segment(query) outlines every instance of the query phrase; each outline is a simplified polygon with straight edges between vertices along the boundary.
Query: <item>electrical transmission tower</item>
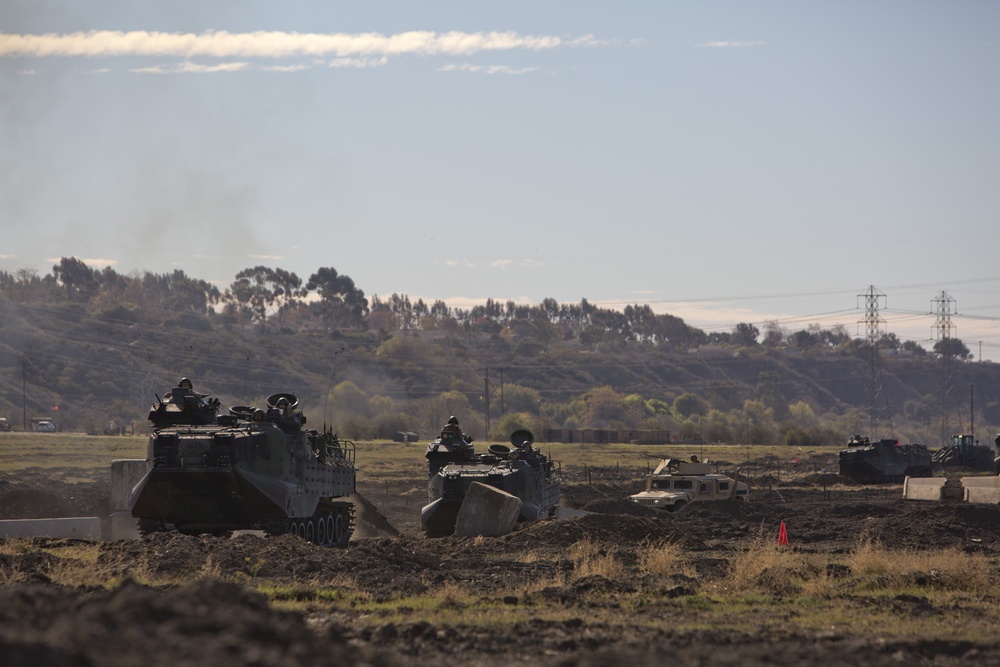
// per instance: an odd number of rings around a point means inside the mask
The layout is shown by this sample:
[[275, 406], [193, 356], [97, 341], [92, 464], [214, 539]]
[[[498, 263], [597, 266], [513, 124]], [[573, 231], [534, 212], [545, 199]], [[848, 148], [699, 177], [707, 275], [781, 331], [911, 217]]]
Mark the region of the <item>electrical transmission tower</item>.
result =
[[870, 286], [867, 292], [858, 295], [858, 299], [865, 298], [865, 319], [858, 322], [865, 324], [869, 367], [869, 387], [870, 435], [873, 439], [878, 437], [876, 430], [879, 410], [879, 398], [882, 391], [880, 358], [878, 348], [885, 322], [879, 317], [879, 307], [880, 301], [884, 304], [887, 296], [878, 290], [874, 286]]
[[949, 415], [951, 406], [957, 407], [957, 403], [952, 401], [954, 368], [951, 341], [955, 326], [951, 321], [951, 316], [958, 313], [954, 306], [956, 302], [950, 295], [943, 291], [931, 301], [937, 318], [933, 327], [935, 340], [940, 341], [941, 357], [941, 373], [938, 390], [939, 405], [941, 412], [941, 441], [945, 442], [949, 434]]
[[951, 315], [958, 313], [952, 309], [955, 300], [943, 290], [940, 295], [932, 299], [932, 303], [935, 307], [936, 319], [934, 326], [935, 334], [935, 340], [944, 340], [952, 338], [952, 332], [955, 328], [951, 321]]

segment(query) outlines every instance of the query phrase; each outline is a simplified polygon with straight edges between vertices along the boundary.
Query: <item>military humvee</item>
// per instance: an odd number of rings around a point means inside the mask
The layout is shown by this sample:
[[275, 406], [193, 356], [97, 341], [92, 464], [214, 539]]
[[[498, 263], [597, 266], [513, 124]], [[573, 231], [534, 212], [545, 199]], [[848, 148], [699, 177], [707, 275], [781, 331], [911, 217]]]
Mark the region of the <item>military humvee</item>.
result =
[[628, 497], [633, 502], [646, 506], [672, 511], [676, 511], [695, 501], [727, 500], [733, 498], [739, 498], [745, 501], [749, 500], [749, 486], [720, 473], [712, 473], [710, 464], [669, 458], [663, 460], [646, 480], [646, 490]]

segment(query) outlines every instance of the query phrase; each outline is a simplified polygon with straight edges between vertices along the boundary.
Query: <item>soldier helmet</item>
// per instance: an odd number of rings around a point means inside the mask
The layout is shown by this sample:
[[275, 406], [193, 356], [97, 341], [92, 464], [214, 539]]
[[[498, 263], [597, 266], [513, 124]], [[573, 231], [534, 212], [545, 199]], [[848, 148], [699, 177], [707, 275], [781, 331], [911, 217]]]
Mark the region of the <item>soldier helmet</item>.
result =
[[448, 419], [447, 424], [458, 425], [459, 423], [457, 417], [453, 416], [452, 416]]
[[186, 377], [182, 377], [179, 381], [177, 386], [182, 388], [193, 389], [193, 384], [191, 380]]

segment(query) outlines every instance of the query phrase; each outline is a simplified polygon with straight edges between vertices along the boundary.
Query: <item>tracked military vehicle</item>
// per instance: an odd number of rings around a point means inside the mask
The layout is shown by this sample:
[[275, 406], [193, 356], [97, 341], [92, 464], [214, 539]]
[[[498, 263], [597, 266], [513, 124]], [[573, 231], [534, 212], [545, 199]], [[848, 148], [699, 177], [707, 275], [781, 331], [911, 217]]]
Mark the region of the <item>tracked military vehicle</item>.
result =
[[254, 421], [254, 408], [239, 406], [220, 416], [218, 399], [208, 399], [180, 386], [152, 406], [148, 417], [153, 429], [148, 446], [149, 471], [132, 490], [132, 512], [142, 532], [175, 529], [183, 532], [220, 534], [240, 529], [262, 530], [271, 535], [293, 533], [320, 545], [346, 545], [351, 535], [354, 508], [347, 496], [355, 491], [355, 450], [353, 442], [338, 439], [333, 433], [303, 428], [306, 421], [293, 394], [279, 393], [267, 397], [267, 410]]
[[720, 473], [713, 473], [710, 464], [696, 461], [686, 461], [668, 458], [663, 460], [646, 479], [645, 488], [642, 492], [629, 496], [630, 501], [645, 506], [668, 511], [678, 511], [692, 502], [699, 501], [727, 500], [737, 498], [745, 501], [749, 501], [749, 488], [747, 484]]
[[511, 446], [500, 444], [489, 445], [487, 453], [476, 454], [470, 438], [464, 437], [460, 431], [450, 431], [447, 426], [441, 436], [428, 445], [425, 457], [429, 465], [428, 504], [422, 508], [421, 523], [426, 535], [434, 537], [453, 534], [458, 515], [471, 484], [479, 482], [517, 497], [521, 501], [519, 520], [532, 521], [552, 515], [560, 498], [559, 464], [533, 447], [534, 436], [529, 430], [521, 429], [514, 431], [510, 438]]
[[917, 444], [901, 445], [896, 439], [882, 439], [873, 443], [866, 437], [855, 434], [847, 444], [847, 448], [839, 453], [839, 465], [840, 475], [860, 483], [902, 483], [906, 477], [931, 477], [933, 473], [931, 453], [924, 445]]

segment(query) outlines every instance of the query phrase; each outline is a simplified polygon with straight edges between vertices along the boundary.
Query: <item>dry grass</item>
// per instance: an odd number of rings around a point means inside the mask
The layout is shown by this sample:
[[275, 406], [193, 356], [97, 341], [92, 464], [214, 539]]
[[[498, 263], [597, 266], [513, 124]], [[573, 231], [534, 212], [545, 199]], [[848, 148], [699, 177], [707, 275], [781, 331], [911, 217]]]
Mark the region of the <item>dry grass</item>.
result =
[[638, 566], [641, 572], [656, 575], [664, 575], [683, 574], [687, 576], [694, 576], [695, 572], [692, 564], [687, 560], [688, 556], [684, 549], [679, 545], [671, 541], [653, 542], [646, 541], [642, 543], [637, 554], [638, 560]]
[[[714, 592], [723, 596], [735, 594], [798, 595], [813, 597], [864, 595], [872, 591], [921, 591], [927, 593], [941, 591], [979, 594], [991, 592], [996, 582], [993, 565], [988, 557], [980, 553], [968, 553], [956, 548], [925, 551], [888, 549], [878, 541], [865, 535], [850, 553], [840, 558], [825, 555], [801, 553], [777, 544], [772, 535], [761, 532], [748, 545], [746, 549], [731, 559], [726, 574], [713, 584]], [[840, 572], [841, 579], [834, 578], [833, 571]]]
[[991, 590], [994, 581], [991, 562], [982, 553], [967, 553], [955, 547], [931, 551], [895, 550], [887, 549], [878, 541], [865, 536], [849, 555], [845, 563], [858, 581], [869, 588], [905, 588], [913, 586], [937, 588], [975, 593]]
[[761, 593], [773, 595], [786, 595], [802, 593], [807, 582], [812, 588], [825, 588], [826, 566], [825, 559], [819, 555], [798, 553], [786, 546], [778, 545], [772, 534], [762, 528], [744, 551], [732, 558], [725, 576], [716, 585], [717, 591], [724, 593]]
[[[80, 588], [117, 586], [126, 577], [157, 588], [209, 577], [232, 581], [260, 593], [281, 609], [346, 613], [363, 625], [428, 620], [437, 625], [457, 624], [487, 628], [505, 626], [523, 619], [526, 612], [541, 620], [557, 622], [576, 617], [588, 623], [659, 626], [664, 623], [675, 629], [724, 628], [753, 632], [762, 625], [794, 632], [840, 632], [843, 627], [858, 636], [979, 641], [1000, 619], [993, 593], [998, 565], [982, 555], [954, 549], [914, 552], [888, 549], [875, 540], [863, 540], [848, 554], [812, 554], [778, 546], [771, 531], [759, 534], [729, 558], [729, 568], [717, 576], [698, 575], [693, 567], [699, 557], [670, 542], [646, 542], [636, 549], [635, 562], [590, 540], [580, 540], [567, 551], [574, 568], [563, 572], [557, 561], [536, 552], [530, 572], [546, 572], [540, 577], [513, 576], [508, 586], [485, 594], [461, 579], [435, 585], [418, 595], [388, 597], [367, 592], [348, 574], [322, 575], [309, 580], [266, 579], [225, 571], [208, 558], [199, 572], [181, 579], [154, 569], [141, 559], [127, 563], [101, 560], [102, 544], [78, 542], [46, 545], [32, 540], [0, 540], [0, 585], [29, 581], [41, 574], [56, 584]], [[572, 582], [592, 574], [619, 581], [644, 574], [690, 576], [698, 580], [693, 593], [676, 598], [651, 597], [648, 590], [610, 595], [605, 592], [574, 593]], [[561, 588], [568, 599], [541, 593], [547, 587]], [[516, 605], [505, 599], [513, 594]]]
[[569, 548], [569, 554], [574, 564], [574, 577], [578, 579], [587, 576], [598, 575], [611, 580], [621, 577], [624, 571], [622, 564], [612, 554], [602, 554], [598, 545], [588, 538], [575, 543]]
[[145, 458], [148, 435], [124, 436], [90, 436], [80, 433], [38, 433], [10, 432], [0, 434], [0, 472], [12, 473], [31, 468], [58, 468], [74, 469], [74, 474], [67, 481], [93, 481], [106, 474], [110, 462], [115, 459]]

